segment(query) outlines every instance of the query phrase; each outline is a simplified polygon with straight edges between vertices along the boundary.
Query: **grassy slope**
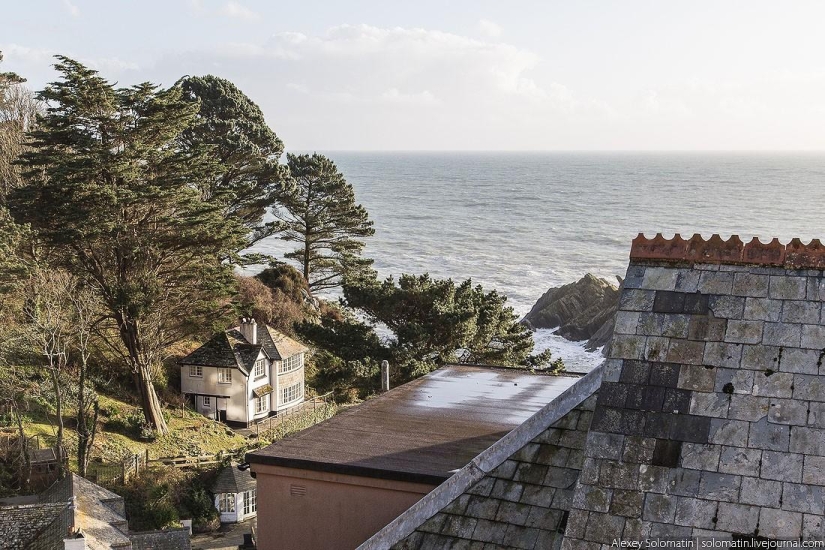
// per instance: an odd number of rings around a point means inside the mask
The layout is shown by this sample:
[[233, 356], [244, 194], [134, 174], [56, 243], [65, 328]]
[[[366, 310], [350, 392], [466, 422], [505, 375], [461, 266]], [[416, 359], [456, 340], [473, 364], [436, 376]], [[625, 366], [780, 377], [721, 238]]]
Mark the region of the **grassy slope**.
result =
[[[151, 442], [141, 441], [129, 435], [107, 428], [107, 422], [116, 417], [123, 418], [141, 413], [139, 408], [110, 396], [100, 395], [101, 408], [100, 427], [96, 438], [92, 456], [100, 459], [105, 462], [112, 462], [129, 453], [133, 454], [144, 453], [148, 447], [151, 458], [186, 455], [213, 454], [242, 447], [246, 442], [245, 438], [235, 433], [224, 425], [209, 419], [189, 409], [171, 409], [168, 417], [170, 433]], [[33, 419], [24, 427], [28, 436], [39, 435], [43, 446], [47, 446], [54, 442], [55, 428], [48, 418], [41, 416]], [[68, 425], [65, 429], [66, 444], [71, 455], [75, 456], [77, 437], [71, 423], [67, 418]]]
[[[150, 458], [202, 455], [210, 455], [235, 450], [255, 443], [236, 433], [223, 424], [209, 419], [190, 409], [169, 409], [168, 421], [170, 433], [150, 442], [140, 440], [130, 435], [107, 429], [107, 422], [114, 418], [120, 418], [140, 414], [140, 408], [110, 396], [100, 395], [101, 411], [99, 429], [92, 454], [92, 459], [109, 463], [116, 462], [127, 454], [144, 454], [148, 448]], [[337, 406], [331, 405], [289, 416], [269, 433], [262, 432], [259, 444], [264, 445], [333, 416], [338, 410]], [[28, 436], [40, 435], [41, 446], [48, 446], [54, 443], [56, 429], [46, 416], [42, 416], [27, 423], [25, 429]], [[77, 437], [67, 414], [66, 425], [64, 429], [67, 449], [70, 454], [70, 468], [76, 469], [76, 451]], [[7, 427], [4, 432], [11, 431]]]

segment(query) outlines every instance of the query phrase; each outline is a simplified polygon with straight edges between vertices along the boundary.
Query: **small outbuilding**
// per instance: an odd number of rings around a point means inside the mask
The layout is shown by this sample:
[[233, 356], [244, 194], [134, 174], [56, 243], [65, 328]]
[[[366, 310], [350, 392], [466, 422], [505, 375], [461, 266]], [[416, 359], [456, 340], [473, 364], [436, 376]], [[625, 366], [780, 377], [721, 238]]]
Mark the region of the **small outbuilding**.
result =
[[212, 489], [215, 499], [215, 506], [220, 514], [220, 522], [225, 523], [235, 523], [256, 517], [257, 513], [257, 495], [256, 480], [252, 477], [250, 469], [242, 471], [238, 469], [237, 464], [230, 464], [221, 471], [213, 484]]

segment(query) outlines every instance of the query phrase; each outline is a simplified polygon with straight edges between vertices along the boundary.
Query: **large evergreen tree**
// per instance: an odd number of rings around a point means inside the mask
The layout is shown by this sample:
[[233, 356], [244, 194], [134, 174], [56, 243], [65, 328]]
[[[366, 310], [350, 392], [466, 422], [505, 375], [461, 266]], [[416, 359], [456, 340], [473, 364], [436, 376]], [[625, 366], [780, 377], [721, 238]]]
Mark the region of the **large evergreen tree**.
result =
[[364, 279], [346, 282], [343, 287], [346, 305], [363, 313], [372, 321], [381, 323], [391, 330], [395, 337], [396, 356], [438, 364], [456, 361], [456, 350], [463, 350], [462, 360], [471, 363], [509, 365], [526, 364], [533, 347], [532, 335], [528, 328], [520, 324], [512, 308], [506, 305], [506, 297], [494, 290], [487, 292], [479, 285], [473, 285], [470, 278], [457, 285], [450, 279], [431, 279], [427, 273], [419, 276], [403, 274], [397, 282], [391, 277], [383, 281]]
[[[562, 363], [558, 360], [548, 366], [551, 358], [549, 351], [531, 356], [534, 344], [530, 330], [519, 323], [513, 309], [506, 305], [506, 297], [493, 290], [489, 292], [468, 280], [456, 285], [451, 279], [433, 279], [426, 275], [402, 275], [397, 282], [391, 278], [381, 281], [369, 277], [348, 280], [343, 283], [344, 304], [371, 322], [383, 325], [392, 332], [393, 339], [380, 343], [372, 327], [352, 317], [337, 319], [324, 319], [320, 325], [305, 323], [298, 328], [304, 338], [341, 359], [358, 367], [357, 360], [391, 360], [396, 383], [402, 383], [447, 363], [460, 362], [503, 366], [544, 367], [551, 372], [563, 369]], [[332, 362], [333, 368], [341, 370]]]
[[273, 234], [274, 223], [263, 223], [263, 217], [268, 207], [273, 203], [285, 180], [285, 167], [278, 162], [283, 151], [283, 143], [268, 126], [259, 107], [230, 81], [214, 76], [208, 75], [203, 77], [184, 77], [179, 83], [187, 100], [199, 104], [199, 110], [192, 122], [181, 134], [181, 142], [188, 148], [210, 147], [216, 170], [211, 177], [199, 182], [203, 199], [220, 204], [227, 215], [239, 218], [249, 230], [248, 245]]
[[279, 198], [281, 206], [276, 212], [276, 217], [281, 221], [282, 240], [298, 243], [299, 247], [285, 256], [298, 262], [302, 273], [312, 292], [339, 286], [346, 277], [354, 276], [369, 270], [372, 261], [361, 256], [365, 238], [375, 233], [364, 206], [356, 204], [354, 191], [331, 160], [317, 153], [310, 155], [287, 155], [291, 186]]
[[17, 223], [30, 223], [39, 241], [52, 249], [56, 262], [78, 276], [97, 293], [113, 325], [112, 347], [121, 353], [132, 372], [148, 426], [159, 432], [168, 431], [152, 380], [170, 343], [187, 334], [194, 324], [212, 318], [233, 282], [231, 266], [221, 260], [244, 246], [244, 229], [215, 204], [203, 201], [199, 192], [214, 176], [206, 147], [179, 148], [181, 133], [191, 126], [198, 112], [198, 104], [184, 100], [180, 85], [164, 91], [149, 83], [118, 89], [88, 68], [66, 57], [59, 57], [56, 66], [62, 77], [37, 95], [50, 106], [33, 134], [33, 150], [25, 154], [25, 184], [10, 195], [9, 207]]

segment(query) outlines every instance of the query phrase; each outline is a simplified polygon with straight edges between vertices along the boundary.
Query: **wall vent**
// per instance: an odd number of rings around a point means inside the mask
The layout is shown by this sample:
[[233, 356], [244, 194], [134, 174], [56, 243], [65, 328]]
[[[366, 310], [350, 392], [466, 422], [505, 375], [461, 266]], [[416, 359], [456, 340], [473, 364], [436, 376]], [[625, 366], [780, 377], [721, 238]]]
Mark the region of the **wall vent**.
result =
[[290, 495], [293, 496], [298, 496], [302, 497], [306, 495], [306, 487], [301, 485], [291, 485], [290, 488]]

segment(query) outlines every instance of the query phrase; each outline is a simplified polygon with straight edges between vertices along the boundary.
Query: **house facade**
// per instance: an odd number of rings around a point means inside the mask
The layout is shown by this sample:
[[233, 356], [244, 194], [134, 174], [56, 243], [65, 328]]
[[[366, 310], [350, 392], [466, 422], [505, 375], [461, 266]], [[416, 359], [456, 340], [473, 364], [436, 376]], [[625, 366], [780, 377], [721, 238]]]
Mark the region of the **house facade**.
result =
[[301, 404], [304, 400], [304, 358], [308, 349], [299, 342], [266, 325], [258, 325], [254, 319], [243, 319], [240, 325], [214, 335], [210, 340], [180, 361], [182, 393], [191, 397], [197, 410], [208, 417], [232, 424], [248, 425]]

